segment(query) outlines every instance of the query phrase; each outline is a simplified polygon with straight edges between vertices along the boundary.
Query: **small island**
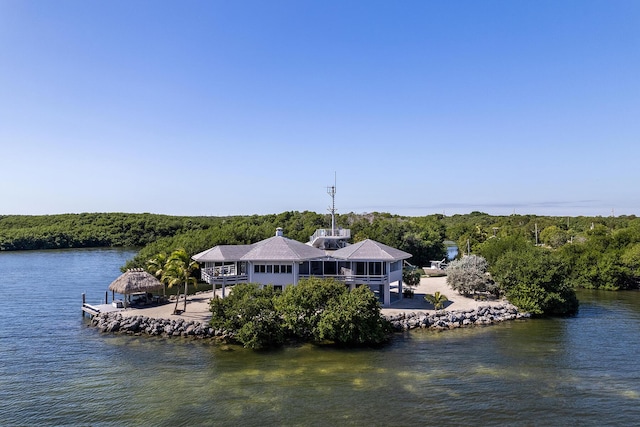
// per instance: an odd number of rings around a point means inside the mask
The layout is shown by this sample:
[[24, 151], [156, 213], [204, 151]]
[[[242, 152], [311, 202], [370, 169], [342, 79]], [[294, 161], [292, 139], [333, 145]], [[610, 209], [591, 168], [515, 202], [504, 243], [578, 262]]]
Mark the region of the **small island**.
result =
[[[361, 318], [338, 318], [337, 324], [345, 325], [362, 324], [369, 327], [361, 336], [352, 335], [340, 340], [326, 332], [327, 322], [323, 334], [313, 337], [313, 327], [319, 320], [307, 315], [307, 330], [297, 324], [299, 331], [298, 337], [312, 341], [337, 341], [345, 345], [358, 343], [358, 337], [367, 337], [366, 333], [373, 332], [377, 339], [361, 340], [360, 344], [380, 344], [389, 338], [389, 333], [417, 329], [444, 330], [475, 326], [484, 326], [510, 320], [527, 319], [531, 315], [519, 311], [515, 306], [502, 299], [484, 300], [465, 296], [452, 291], [446, 282], [446, 277], [431, 277], [423, 276], [412, 298], [406, 298], [389, 308], [380, 308], [375, 300], [368, 296], [365, 288], [360, 288], [362, 292], [361, 299], [366, 303], [368, 316]], [[186, 311], [174, 315], [173, 304], [145, 307], [100, 314], [93, 317], [92, 324], [103, 332], [115, 332], [136, 335], [215, 339], [222, 342], [238, 342], [224, 324], [225, 314], [222, 310], [214, 325], [212, 321], [212, 307], [220, 308], [223, 300], [221, 290], [197, 293], [188, 299]], [[267, 323], [265, 313], [274, 313], [274, 307], [270, 303], [274, 295], [271, 287], [261, 296], [257, 286], [250, 286], [242, 290], [239, 300], [251, 297], [254, 316], [264, 328]], [[329, 293], [341, 294], [344, 287], [335, 282], [327, 281], [323, 285], [318, 281], [309, 281], [296, 288], [296, 294], [291, 295], [283, 305], [290, 308], [297, 307], [294, 302], [306, 293], [314, 293], [316, 302]], [[256, 331], [256, 324], [250, 327], [256, 337], [245, 336], [247, 348], [262, 348], [280, 345], [286, 337], [282, 329]], [[450, 294], [445, 310], [437, 310], [423, 297], [437, 292]], [[302, 313], [288, 310], [289, 318], [306, 318]], [[313, 287], [325, 288], [314, 292]], [[307, 302], [306, 309], [314, 308]], [[305, 298], [304, 301], [314, 300]]]

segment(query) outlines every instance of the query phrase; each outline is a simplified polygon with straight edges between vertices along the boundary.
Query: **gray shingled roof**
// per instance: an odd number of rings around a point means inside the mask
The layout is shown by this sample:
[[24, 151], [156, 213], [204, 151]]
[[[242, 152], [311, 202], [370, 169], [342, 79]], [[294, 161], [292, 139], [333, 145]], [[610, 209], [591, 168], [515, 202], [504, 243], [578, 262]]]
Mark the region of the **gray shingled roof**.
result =
[[[191, 257], [198, 262], [249, 261], [303, 261], [327, 257], [325, 251], [303, 243], [281, 236], [275, 236], [250, 245], [219, 245], [199, 253]], [[332, 257], [339, 259], [355, 261], [396, 261], [410, 258], [413, 255], [372, 240], [368, 239], [328, 253]]]
[[256, 243], [252, 245], [250, 250], [241, 259], [245, 261], [301, 261], [325, 257], [325, 252], [319, 249], [291, 239], [281, 236], [275, 236]]
[[219, 245], [199, 253], [191, 258], [198, 262], [212, 262], [235, 261], [239, 261], [254, 245]]
[[368, 261], [372, 260], [381, 261], [397, 261], [410, 258], [412, 255], [408, 253], [383, 244], [370, 239], [365, 240], [339, 249], [332, 253], [332, 257], [346, 260], [357, 261]]

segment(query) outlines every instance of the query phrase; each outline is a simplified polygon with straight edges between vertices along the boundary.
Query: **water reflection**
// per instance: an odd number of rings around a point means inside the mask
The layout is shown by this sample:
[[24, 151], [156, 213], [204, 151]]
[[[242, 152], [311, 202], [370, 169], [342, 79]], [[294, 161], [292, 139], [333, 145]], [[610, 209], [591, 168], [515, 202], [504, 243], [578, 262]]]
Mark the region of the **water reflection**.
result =
[[[398, 335], [390, 346], [377, 350], [349, 350], [303, 345], [263, 353], [198, 341], [99, 334], [80, 319], [79, 296], [82, 291], [100, 293], [120, 272], [118, 268], [131, 255], [107, 251], [55, 252], [51, 253], [0, 254], [3, 292], [14, 300], [13, 313], [0, 312], [0, 363], [0, 419], [4, 425], [272, 425], [507, 425], [631, 425], [637, 422], [640, 393], [640, 375], [634, 361], [640, 348], [640, 301], [637, 293], [580, 294], [582, 308], [575, 318], [508, 322], [489, 327], [461, 329], [446, 332], [416, 331]], [[35, 315], [28, 308], [34, 306], [25, 298], [24, 283], [39, 292], [69, 296], [68, 300], [43, 298]], [[34, 269], [31, 275], [24, 273], [26, 264]]]

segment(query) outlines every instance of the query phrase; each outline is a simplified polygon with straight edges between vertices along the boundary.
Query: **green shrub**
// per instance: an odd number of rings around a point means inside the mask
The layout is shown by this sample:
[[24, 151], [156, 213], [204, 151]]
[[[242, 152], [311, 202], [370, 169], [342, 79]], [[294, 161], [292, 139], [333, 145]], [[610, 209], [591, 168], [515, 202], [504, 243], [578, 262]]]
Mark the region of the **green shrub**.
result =
[[318, 327], [318, 337], [324, 340], [329, 340], [341, 345], [357, 345], [380, 344], [388, 340], [391, 329], [390, 323], [382, 316], [379, 301], [367, 286], [360, 286], [352, 291], [341, 294], [338, 298], [334, 298], [322, 314]]
[[284, 329], [282, 319], [275, 307], [275, 300], [279, 294], [274, 291], [273, 287], [268, 286], [263, 288], [256, 284], [240, 284], [233, 287], [233, 290], [228, 297], [222, 299], [216, 298], [212, 300], [210, 305], [212, 313], [211, 326], [217, 329], [229, 331], [237, 341], [247, 348], [260, 349], [280, 346], [284, 341]]
[[498, 258], [496, 262], [492, 267], [492, 275], [504, 291], [508, 300], [522, 310], [538, 315], [571, 315], [576, 313], [579, 305], [575, 292], [567, 282], [567, 268], [558, 258], [555, 253], [545, 248], [531, 246], [525, 249], [509, 251]]
[[371, 290], [364, 286], [349, 292], [345, 285], [330, 279], [304, 279], [296, 286], [290, 286], [282, 293], [277, 292], [270, 286], [261, 287], [256, 284], [242, 284], [234, 286], [229, 296], [223, 299], [213, 299], [210, 305], [212, 313], [211, 326], [227, 332], [231, 338], [247, 348], [260, 349], [281, 346], [287, 338], [314, 342], [331, 341], [340, 345], [362, 345], [383, 343], [389, 338], [391, 330], [389, 322], [382, 316], [379, 302]]
[[284, 326], [289, 334], [293, 337], [305, 340], [319, 340], [317, 326], [320, 320], [321, 315], [332, 301], [348, 291], [343, 283], [330, 279], [309, 278], [300, 280], [296, 286], [288, 286], [277, 301], [276, 306], [282, 317]]

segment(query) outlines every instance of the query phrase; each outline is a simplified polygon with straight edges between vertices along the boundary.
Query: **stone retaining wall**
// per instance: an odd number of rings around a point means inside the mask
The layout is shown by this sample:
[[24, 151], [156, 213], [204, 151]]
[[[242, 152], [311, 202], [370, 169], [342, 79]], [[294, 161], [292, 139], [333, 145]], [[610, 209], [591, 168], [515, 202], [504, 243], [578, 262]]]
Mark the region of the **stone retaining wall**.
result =
[[481, 306], [476, 309], [471, 310], [447, 311], [441, 311], [431, 314], [423, 312], [411, 312], [407, 314], [399, 314], [387, 317], [391, 322], [395, 330], [402, 331], [419, 328], [424, 329], [432, 329], [441, 330], [480, 325], [489, 325], [503, 321], [530, 318], [530, 313], [520, 313], [515, 305], [507, 304], [495, 306]]
[[[102, 332], [109, 333], [121, 333], [135, 335], [144, 335], [170, 337], [212, 338], [224, 340], [232, 337], [227, 331], [215, 330], [207, 324], [195, 321], [189, 321], [182, 319], [157, 319], [144, 316], [136, 316], [126, 317], [117, 312], [98, 314], [92, 318], [91, 324]], [[515, 306], [508, 304], [496, 306], [482, 306], [475, 310], [459, 311], [441, 311], [431, 314], [423, 312], [411, 312], [407, 314], [399, 314], [387, 317], [391, 322], [396, 331], [404, 331], [419, 328], [441, 330], [480, 325], [488, 325], [504, 321], [528, 318], [531, 316], [527, 313], [520, 313]]]
[[172, 337], [213, 338], [224, 339], [229, 337], [225, 331], [215, 330], [207, 324], [195, 321], [189, 321], [182, 319], [157, 319], [144, 316], [136, 316], [126, 317], [116, 312], [102, 313], [93, 317], [91, 321], [92, 326], [98, 328], [101, 332], [112, 333], [121, 333], [135, 335], [144, 335]]

